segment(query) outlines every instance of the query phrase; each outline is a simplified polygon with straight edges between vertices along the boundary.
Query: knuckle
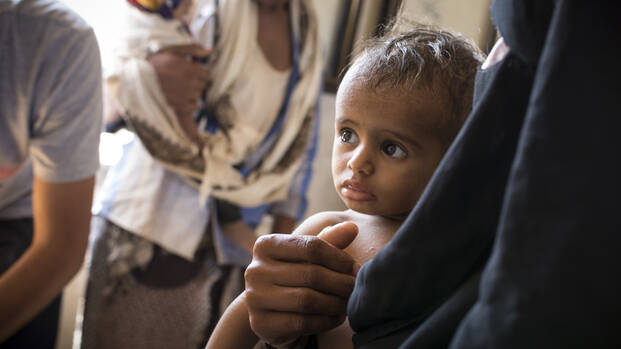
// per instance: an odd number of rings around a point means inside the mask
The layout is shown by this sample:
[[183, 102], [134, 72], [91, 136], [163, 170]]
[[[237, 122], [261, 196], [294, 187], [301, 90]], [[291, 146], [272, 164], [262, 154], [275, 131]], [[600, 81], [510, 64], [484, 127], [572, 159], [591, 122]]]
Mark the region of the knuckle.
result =
[[245, 291], [245, 300], [248, 306], [249, 310], [249, 311], [253, 308], [257, 301], [258, 297], [257, 292], [252, 288], [247, 288]]
[[312, 237], [308, 237], [302, 240], [304, 240], [301, 247], [303, 247], [306, 252], [308, 258], [313, 261], [318, 260], [321, 255], [321, 242], [318, 238]]
[[260, 280], [260, 276], [259, 276], [261, 273], [259, 263], [253, 261], [247, 268], [245, 272], [244, 273], [244, 277], [246, 282], [253, 283], [256, 281]]
[[274, 245], [275, 241], [275, 237], [272, 235], [267, 234], [269, 235], [264, 235], [259, 237], [256, 241], [253, 249], [253, 253], [256, 254], [262, 254], [267, 251], [270, 247]]
[[315, 306], [315, 302], [313, 296], [307, 292], [298, 292], [296, 295], [296, 300], [297, 308], [302, 312], [308, 312], [313, 310]]
[[308, 264], [305, 268], [300, 271], [300, 274], [301, 280], [304, 286], [310, 286], [314, 285], [321, 280], [320, 279], [320, 278], [317, 271], [309, 265]]

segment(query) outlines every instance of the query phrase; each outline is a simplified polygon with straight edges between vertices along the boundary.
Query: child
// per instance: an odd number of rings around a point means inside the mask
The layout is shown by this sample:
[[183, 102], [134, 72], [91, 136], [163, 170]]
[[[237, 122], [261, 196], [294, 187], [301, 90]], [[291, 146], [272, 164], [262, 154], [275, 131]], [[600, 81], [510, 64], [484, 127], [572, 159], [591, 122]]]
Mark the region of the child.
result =
[[[309, 218], [296, 229], [296, 233], [318, 231], [317, 227], [351, 221], [359, 227], [358, 237], [344, 250], [362, 264], [370, 260], [391, 238], [415, 205], [434, 171], [471, 109], [475, 73], [483, 58], [481, 52], [467, 40], [444, 31], [418, 25], [415, 29], [405, 32], [394, 29], [384, 37], [368, 41], [347, 72], [337, 92], [332, 168], [334, 184], [339, 195], [349, 209], [342, 212], [321, 212]], [[250, 327], [244, 292], [227, 310], [209, 341], [207, 348], [251, 348], [257, 340]], [[297, 347], [344, 348], [353, 346], [351, 339], [352, 332], [346, 321], [338, 328], [300, 340]]]

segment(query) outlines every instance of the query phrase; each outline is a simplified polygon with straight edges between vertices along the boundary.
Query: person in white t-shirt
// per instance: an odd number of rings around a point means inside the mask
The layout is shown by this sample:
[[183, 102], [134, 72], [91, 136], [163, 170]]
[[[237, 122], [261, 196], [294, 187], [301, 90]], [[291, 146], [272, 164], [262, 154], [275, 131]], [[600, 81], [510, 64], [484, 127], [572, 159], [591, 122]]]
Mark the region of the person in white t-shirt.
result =
[[0, 118], [0, 348], [50, 348], [55, 345], [62, 289], [80, 268], [87, 245], [94, 175], [98, 167], [98, 145], [102, 114], [101, 73], [99, 50], [93, 31], [80, 17], [56, 1], [44, 0], [1, 0], [0, 5]]

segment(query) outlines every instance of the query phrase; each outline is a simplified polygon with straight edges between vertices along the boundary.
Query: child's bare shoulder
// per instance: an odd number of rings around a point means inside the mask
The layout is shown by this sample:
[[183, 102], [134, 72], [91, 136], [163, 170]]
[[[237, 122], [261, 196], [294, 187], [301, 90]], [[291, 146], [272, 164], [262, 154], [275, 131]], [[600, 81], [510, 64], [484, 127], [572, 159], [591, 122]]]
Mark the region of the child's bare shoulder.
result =
[[318, 235], [324, 227], [333, 225], [347, 221], [351, 221], [351, 216], [348, 211], [326, 211], [318, 213], [311, 216], [306, 219], [295, 229], [294, 234], [303, 235]]

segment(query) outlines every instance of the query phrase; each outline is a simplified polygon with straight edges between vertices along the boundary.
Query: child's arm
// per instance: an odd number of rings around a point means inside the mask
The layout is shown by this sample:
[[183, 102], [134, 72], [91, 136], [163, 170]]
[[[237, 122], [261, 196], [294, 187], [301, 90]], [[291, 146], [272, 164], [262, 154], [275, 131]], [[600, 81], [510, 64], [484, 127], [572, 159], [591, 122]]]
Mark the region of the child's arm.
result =
[[253, 348], [259, 340], [250, 327], [249, 316], [245, 301], [245, 293], [242, 293], [229, 305], [219, 321], [210, 337], [205, 349], [224, 349], [229, 348], [234, 349]]

